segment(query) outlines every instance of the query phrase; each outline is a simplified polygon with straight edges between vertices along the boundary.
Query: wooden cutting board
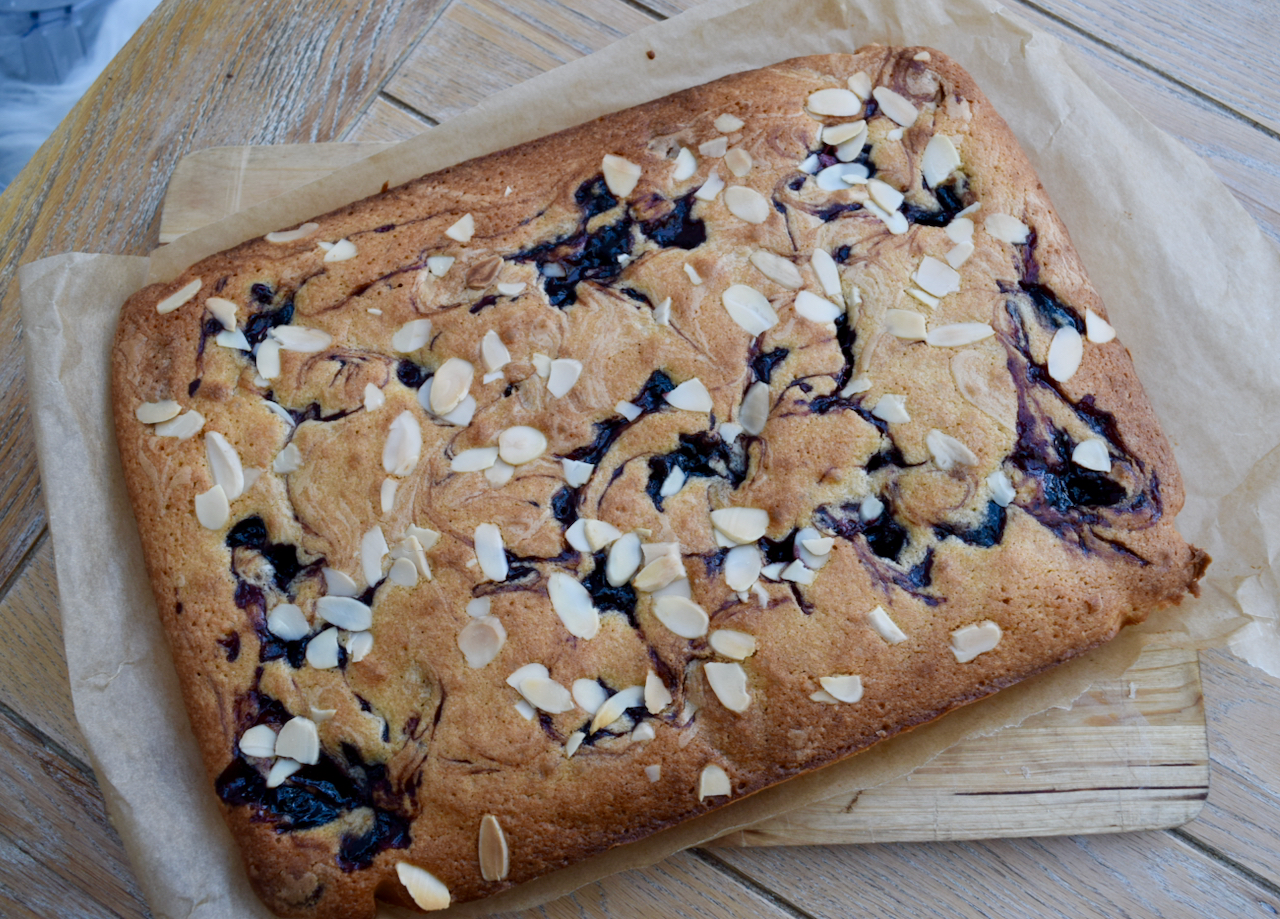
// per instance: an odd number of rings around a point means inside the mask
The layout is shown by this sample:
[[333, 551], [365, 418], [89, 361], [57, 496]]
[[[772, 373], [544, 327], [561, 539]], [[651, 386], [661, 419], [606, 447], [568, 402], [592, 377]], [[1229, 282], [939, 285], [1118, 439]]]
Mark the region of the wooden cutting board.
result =
[[[743, 846], [922, 841], [1132, 831], [1176, 827], [1196, 817], [1208, 795], [1209, 757], [1198, 661], [1196, 652], [1167, 646], [1157, 636], [1121, 679], [1093, 685], [1069, 710], [1053, 709], [997, 734], [961, 742], [911, 774], [886, 785], [810, 805], [718, 840], [714, 845]], [[163, 243], [383, 149], [385, 144], [320, 144], [316, 145], [213, 148], [186, 157], [174, 172], [162, 211], [160, 237]]]

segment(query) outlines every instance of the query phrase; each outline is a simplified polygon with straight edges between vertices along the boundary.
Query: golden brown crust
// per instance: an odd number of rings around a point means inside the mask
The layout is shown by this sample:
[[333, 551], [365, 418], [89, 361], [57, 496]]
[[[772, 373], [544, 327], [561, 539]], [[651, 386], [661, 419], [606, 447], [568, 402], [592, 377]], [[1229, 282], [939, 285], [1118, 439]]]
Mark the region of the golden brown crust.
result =
[[[459, 901], [483, 897], [842, 757], [1089, 649], [1192, 589], [1208, 561], [1172, 528], [1183, 497], [1177, 467], [1121, 343], [1085, 341], [1079, 371], [1058, 382], [1045, 369], [1055, 330], [1107, 315], [1043, 189], [1005, 124], [963, 70], [933, 49], [869, 47], [856, 54], [803, 58], [715, 82], [510, 150], [459, 165], [316, 219], [316, 231], [294, 242], [250, 241], [134, 295], [120, 317], [114, 369], [116, 428], [150, 574], [199, 744], [256, 890], [282, 916], [373, 916], [375, 895], [411, 906], [395, 864], [424, 867]], [[653, 543], [678, 541], [692, 596], [717, 628], [751, 633], [757, 651], [743, 662], [751, 704], [734, 713], [709, 689], [702, 663], [730, 660], [662, 626], [642, 590], [632, 610], [603, 612], [594, 638], [572, 637], [548, 600], [554, 572], [594, 585], [596, 607], [627, 606], [625, 589], [608, 600], [592, 557], [566, 542], [567, 506]], [[566, 757], [566, 742], [591, 719], [582, 709], [524, 719], [507, 675], [535, 661], [563, 686], [596, 678], [615, 692], [657, 674], [675, 698], [655, 716], [636, 708]], [[733, 505], [767, 510], [766, 558], [791, 557], [797, 528], [815, 527], [835, 544], [811, 584], [765, 579], [736, 596], [708, 512]], [[836, 163], [819, 131], [866, 115], [874, 177], [905, 193], [901, 235], [870, 212], [867, 184], [830, 192], [800, 168], [814, 150]], [[314, 610], [327, 589], [322, 566], [349, 574], [373, 609], [373, 651], [338, 668], [312, 667], [302, 649], [327, 627]], [[318, 730], [324, 758], [284, 782], [288, 800], [262, 785], [271, 760], [242, 757], [237, 743], [248, 727], [313, 716], [313, 708], [336, 711]], [[280, 376], [264, 381], [244, 353], [218, 343], [210, 296], [237, 304], [236, 327], [257, 341], [269, 316], [331, 336], [316, 352], [282, 351]], [[427, 554], [434, 578], [365, 590], [360, 541], [376, 525], [395, 549], [414, 525], [443, 534]], [[807, 98], [860, 72], [903, 95], [921, 114], [904, 132], [880, 110], [817, 119], [803, 111]], [[832, 299], [809, 261], [815, 248], [836, 256], [848, 311], [838, 327], [797, 314], [794, 291], [748, 260], [763, 249], [786, 258], [810, 293]], [[499, 485], [450, 461], [519, 424], [544, 433], [548, 450]], [[975, 201], [973, 253], [960, 269], [961, 285], [930, 309], [906, 293], [923, 259], [951, 254], [956, 210]], [[245, 470], [262, 470], [214, 530], [197, 522], [194, 499], [215, 486], [203, 436], [224, 434]], [[425, 411], [416, 387], [452, 356], [475, 364], [475, 419], [453, 426]], [[494, 661], [472, 670], [457, 645], [471, 598], [484, 596], [507, 636]], [[930, 329], [961, 322], [989, 323], [992, 336], [956, 348], [887, 335], [888, 309], [920, 312]], [[757, 340], [730, 317], [720, 295], [733, 283], [764, 293], [779, 320]], [[760, 192], [768, 206], [759, 224], [691, 194], [717, 175]], [[200, 434], [181, 441], [137, 420], [139, 405], [167, 400], [204, 416]], [[422, 454], [410, 474], [388, 475], [382, 455], [394, 418], [416, 419]], [[497, 815], [511, 852], [505, 881], [482, 879], [476, 836], [483, 815]], [[924, 184], [921, 161], [934, 134], [952, 137], [963, 165], [941, 193]], [[511, 562], [507, 582], [492, 584], [475, 562], [476, 525], [497, 523]], [[706, 384], [714, 414], [668, 407], [653, 372]], [[952, 631], [987, 619], [1003, 630], [996, 647], [963, 664], [951, 650]], [[762, 435], [731, 437], [749, 387], [767, 376], [770, 414]], [[722, 135], [713, 122], [727, 112], [744, 123], [722, 127], [752, 161], [745, 177], [699, 146]], [[583, 374], [566, 396], [552, 397], [537, 370], [543, 356], [580, 361]], [[860, 674], [865, 694], [856, 704], [813, 701], [821, 677]], [[613, 197], [600, 178], [604, 153], [640, 166], [636, 189]], [[280, 604], [296, 604], [308, 621], [308, 638], [286, 643], [265, 626]], [[1074, 445], [1102, 440], [1113, 468], [1093, 473], [1070, 461]], [[487, 383], [480, 342], [492, 329], [512, 359]], [[699, 800], [699, 778], [708, 763], [726, 769], [733, 794]], [[402, 355], [391, 344], [408, 321], [431, 319], [430, 340]], [[1005, 214], [1031, 229], [1022, 245], [992, 237], [985, 221]], [[910, 421], [884, 421], [873, 413], [884, 394], [905, 396]], [[570, 489], [560, 456], [594, 462], [587, 484]], [[907, 638], [890, 645], [867, 614], [884, 608]], [[947, 463], [933, 432], [954, 436], [973, 455]], [[317, 241], [354, 243], [354, 258], [326, 262]], [[198, 277], [200, 291], [169, 313], [156, 306]], [[993, 500], [1000, 470], [1017, 490], [1007, 511]], [[674, 179], [679, 148], [697, 152], [695, 174]], [[296, 471], [272, 471], [287, 443], [299, 449]], [[445, 234], [467, 213], [476, 224], [469, 242]], [[615, 405], [638, 401], [645, 414], [628, 424]], [[664, 499], [660, 488], [678, 466], [685, 484]], [[652, 726], [654, 738], [631, 740], [632, 724]], [[267, 407], [268, 395], [294, 415], [289, 423]], [[457, 258], [439, 277], [427, 258]], [[383, 482], [398, 485], [384, 513]]]

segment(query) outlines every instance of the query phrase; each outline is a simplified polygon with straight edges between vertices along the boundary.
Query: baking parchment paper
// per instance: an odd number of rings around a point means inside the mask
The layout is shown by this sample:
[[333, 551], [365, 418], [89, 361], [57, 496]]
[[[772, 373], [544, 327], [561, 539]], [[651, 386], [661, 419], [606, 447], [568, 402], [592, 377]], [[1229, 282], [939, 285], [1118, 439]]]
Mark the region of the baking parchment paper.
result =
[[1280, 370], [1271, 350], [1280, 340], [1280, 313], [1269, 306], [1280, 285], [1280, 254], [1202, 161], [1136, 114], [1120, 96], [1056, 41], [1027, 27], [990, 0], [766, 0], [743, 8], [740, 0], [716, 0], [501, 94], [422, 136], [178, 240], [145, 258], [68, 254], [25, 265], [20, 274], [30, 393], [57, 568], [73, 700], [105, 798], [156, 917], [269, 917], [248, 886], [235, 847], [210, 794], [150, 592], [111, 428], [109, 355], [118, 309], [126, 297], [149, 280], [167, 279], [198, 258], [463, 159], [500, 149], [725, 74], [804, 54], [852, 51], [867, 43], [934, 45], [970, 71], [1020, 139], [1069, 229], [1174, 446], [1188, 489], [1179, 529], [1215, 557], [1201, 596], [1068, 665], [838, 764], [478, 904], [455, 907], [447, 915], [477, 915], [541, 903], [613, 872], [654, 862], [674, 851], [816, 800], [882, 783], [918, 766], [964, 737], [994, 731], [1054, 705], [1065, 706], [1093, 682], [1119, 676], [1152, 630], [1176, 631], [1192, 646], [1225, 645], [1251, 663], [1280, 675], [1280, 618], [1275, 571], [1280, 519]]

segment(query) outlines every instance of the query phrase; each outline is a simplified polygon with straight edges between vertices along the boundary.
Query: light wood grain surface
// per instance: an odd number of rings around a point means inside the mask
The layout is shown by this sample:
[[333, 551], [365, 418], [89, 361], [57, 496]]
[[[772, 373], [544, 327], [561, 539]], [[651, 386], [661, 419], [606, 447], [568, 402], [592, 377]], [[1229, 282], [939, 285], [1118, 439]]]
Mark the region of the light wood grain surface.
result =
[[[101, 800], [69, 706], [53, 572], [29, 430], [13, 278], [19, 263], [67, 249], [142, 254], [158, 242], [158, 208], [176, 163], [191, 150], [220, 145], [398, 140], [458, 113], [489, 93], [600, 47], [635, 29], [693, 4], [687, 0], [346, 0], [273, 2], [166, 0], [0, 200], [0, 610], [6, 641], [0, 643], [0, 916], [147, 916], [118, 839], [103, 816]], [[658, 916], [1275, 916], [1280, 907], [1280, 684], [1216, 651], [1202, 656], [1203, 702], [1209, 723], [1212, 782], [1206, 807], [1191, 824], [1171, 831], [1033, 839], [853, 846], [707, 849], [604, 881], [535, 912], [547, 916], [639, 917]], [[1271, 0], [1014, 0], [1011, 8], [1072, 46], [1145, 115], [1201, 154], [1271, 237], [1280, 241], [1280, 19]]]

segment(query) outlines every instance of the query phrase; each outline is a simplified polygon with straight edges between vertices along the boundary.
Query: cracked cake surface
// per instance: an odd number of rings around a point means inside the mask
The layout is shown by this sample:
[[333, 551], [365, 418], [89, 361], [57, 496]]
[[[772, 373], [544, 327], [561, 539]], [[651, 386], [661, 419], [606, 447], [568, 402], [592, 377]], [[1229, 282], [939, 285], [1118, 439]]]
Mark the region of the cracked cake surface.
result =
[[429, 910], [482, 897], [656, 831], [847, 755], [1081, 653], [1193, 590], [1209, 559], [1173, 529], [1184, 496], [1172, 453], [1063, 226], [1013, 135], [965, 71], [934, 49], [867, 47], [855, 54], [807, 57], [736, 75], [445, 170], [208, 258], [128, 301], [114, 348], [115, 426], [152, 583], [209, 776], [257, 893], [281, 916], [373, 917], [376, 898]]

